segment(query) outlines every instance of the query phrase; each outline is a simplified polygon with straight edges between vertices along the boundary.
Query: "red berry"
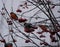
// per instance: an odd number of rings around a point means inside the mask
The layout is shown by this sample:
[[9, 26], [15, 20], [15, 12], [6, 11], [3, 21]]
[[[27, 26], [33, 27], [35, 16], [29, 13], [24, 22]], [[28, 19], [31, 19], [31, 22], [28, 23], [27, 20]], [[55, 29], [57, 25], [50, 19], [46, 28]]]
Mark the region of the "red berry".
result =
[[56, 41], [54, 36], [52, 39], [51, 37], [51, 41], [54, 42]]
[[22, 7], [24, 5], [19, 5]]
[[1, 15], [5, 15], [5, 13], [1, 13]]
[[24, 28], [24, 30], [26, 33], [30, 33], [34, 31], [34, 29], [30, 28]]
[[39, 26], [44, 32], [48, 32], [48, 31], [45, 25], [39, 25]]
[[5, 40], [0, 40], [1, 42], [5, 43]]
[[27, 5], [27, 2], [23, 3], [26, 5]]
[[49, 44], [44, 42], [44, 45], [48, 45]]
[[48, 32], [52, 35], [55, 35], [57, 33], [55, 32]]
[[50, 34], [51, 42], [56, 42], [58, 41], [54, 38], [56, 37], [54, 37], [51, 35]]
[[18, 20], [18, 19], [17, 15], [13, 12], [10, 13], [11, 19]]
[[34, 27], [36, 26], [32, 27], [32, 28], [37, 29], [39, 27]]
[[43, 43], [40, 43], [40, 45], [43, 45]]
[[22, 12], [22, 10], [18, 9], [17, 8], [16, 12]]
[[7, 21], [8, 25], [12, 25], [12, 21]]
[[45, 37], [44, 35], [40, 35], [40, 38]]
[[25, 40], [25, 43], [29, 43], [31, 41], [29, 40]]
[[11, 32], [13, 32], [13, 30], [8, 30]]
[[37, 32], [38, 34], [42, 34], [44, 32]]
[[32, 32], [27, 28], [24, 28], [24, 31], [28, 33]]
[[18, 20], [19, 22], [23, 22], [27, 21], [27, 19], [19, 18]]

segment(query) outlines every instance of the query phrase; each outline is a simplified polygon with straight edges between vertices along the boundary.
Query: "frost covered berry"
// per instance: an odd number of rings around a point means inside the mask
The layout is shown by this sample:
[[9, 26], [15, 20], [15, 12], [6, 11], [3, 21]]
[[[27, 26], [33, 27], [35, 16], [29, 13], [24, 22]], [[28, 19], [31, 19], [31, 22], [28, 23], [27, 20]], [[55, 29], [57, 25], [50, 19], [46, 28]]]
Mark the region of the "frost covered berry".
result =
[[16, 12], [22, 12], [22, 10], [18, 9], [17, 8]]
[[34, 31], [34, 29], [32, 28], [24, 28], [24, 30], [26, 33], [30, 33]]
[[10, 15], [11, 19], [15, 20], [19, 20], [18, 19], [17, 15], [13, 12], [11, 12]]
[[0, 40], [1, 42], [5, 43], [5, 40]]
[[27, 19], [23, 18], [19, 18], [18, 20], [20, 23], [23, 22], [27, 21]]
[[25, 40], [25, 43], [29, 43], [31, 41], [29, 40]]

